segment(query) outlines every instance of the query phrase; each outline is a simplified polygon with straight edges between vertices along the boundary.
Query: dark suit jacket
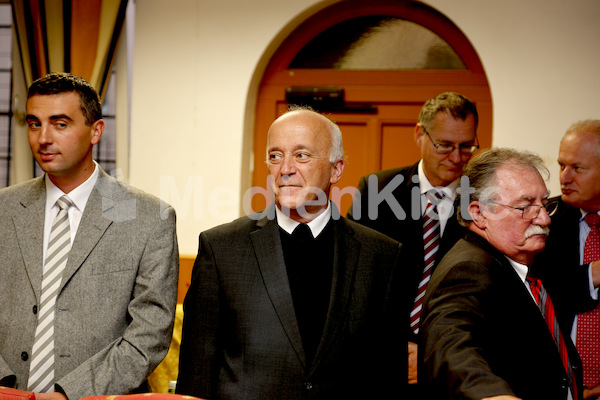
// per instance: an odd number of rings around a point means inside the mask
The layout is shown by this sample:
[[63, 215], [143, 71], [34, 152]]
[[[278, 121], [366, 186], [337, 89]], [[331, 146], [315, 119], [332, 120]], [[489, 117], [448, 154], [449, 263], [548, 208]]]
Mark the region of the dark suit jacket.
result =
[[559, 197], [551, 200], [559, 200], [558, 211], [551, 217], [550, 233], [544, 250], [536, 256], [532, 269], [534, 274], [543, 278], [545, 286], [555, 301], [557, 310], [564, 314], [569, 321], [568, 332], [570, 334], [574, 316], [578, 313], [594, 308], [598, 303], [590, 297], [589, 287], [588, 264], [580, 265], [579, 230], [580, 210], [565, 203]]
[[[406, 281], [407, 290], [404, 294], [405, 319], [407, 334], [410, 341], [416, 342], [416, 338], [410, 326], [410, 314], [412, 310], [418, 286], [422, 278], [424, 263], [423, 221], [420, 198], [420, 185], [412, 181], [412, 176], [418, 176], [418, 163], [411, 166], [381, 171], [361, 178], [357, 188], [360, 195], [360, 219], [353, 209], [357, 202], [357, 197], [348, 213], [348, 218], [378, 231], [402, 243], [403, 247], [403, 256], [406, 260], [403, 270], [403, 276]], [[464, 237], [466, 230], [458, 222], [455, 216], [448, 220], [440, 244], [440, 248], [436, 256], [436, 265], [443, 256], [460, 238]], [[369, 191], [376, 189], [367, 183], [371, 175], [376, 176], [378, 180], [377, 193], [382, 192], [386, 186], [390, 185], [387, 190], [395, 188], [390, 192], [406, 215], [405, 219], [399, 219], [395, 212], [396, 204], [384, 201], [377, 205], [373, 204], [373, 199], [368, 195]], [[377, 218], [373, 219], [369, 217], [368, 212], [370, 207], [377, 211]]]
[[[171, 339], [177, 294], [178, 258], [174, 209], [154, 197], [118, 182], [101, 170], [98, 180], [88, 199], [76, 236], [70, 251], [56, 303], [55, 326], [55, 380], [71, 400], [93, 395], [120, 394], [149, 390], [145, 380], [167, 353]], [[0, 359], [0, 378], [6, 382], [15, 381], [17, 389], [26, 389], [41, 288], [43, 243], [46, 194], [44, 179], [39, 178], [0, 190]]]
[[[394, 287], [394, 273], [400, 257], [401, 245], [385, 236], [346, 219], [333, 220], [334, 256], [331, 298], [323, 334], [312, 364], [307, 363], [292, 301], [277, 222], [264, 217], [258, 220], [252, 215], [204, 232], [200, 235], [199, 252], [193, 269], [192, 282], [184, 302], [184, 318], [177, 392], [212, 399], [320, 399], [388, 396], [399, 391], [397, 377], [406, 375], [406, 366], [397, 362], [398, 357], [406, 357], [405, 345], [399, 339], [399, 325], [390, 326], [398, 315], [391, 296], [403, 289]], [[311, 254], [305, 254], [306, 262], [311, 263]]]
[[[511, 394], [525, 400], [542, 399], [566, 400], [568, 379], [552, 337], [543, 316], [523, 283], [506, 257], [477, 235], [469, 233], [466, 240], [460, 240], [445, 256], [432, 276], [424, 302], [423, 318], [421, 327], [423, 340], [419, 378], [430, 384], [436, 399], [479, 399], [493, 395]], [[581, 399], [581, 362], [567, 332], [565, 339], [570, 359], [573, 365]], [[565, 332], [566, 322], [558, 316], [561, 329]]]

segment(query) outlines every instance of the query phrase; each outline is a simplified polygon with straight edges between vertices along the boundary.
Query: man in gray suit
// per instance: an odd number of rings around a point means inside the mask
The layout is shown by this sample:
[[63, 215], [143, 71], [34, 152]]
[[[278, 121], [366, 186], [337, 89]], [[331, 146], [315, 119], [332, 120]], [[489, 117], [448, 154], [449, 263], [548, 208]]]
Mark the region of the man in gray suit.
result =
[[406, 346], [401, 338], [398, 288], [395, 279], [401, 251], [399, 243], [371, 229], [340, 217], [339, 212], [328, 199], [331, 185], [339, 181], [345, 165], [341, 133], [338, 126], [322, 115], [307, 109], [295, 109], [278, 118], [268, 131], [267, 162], [275, 203], [262, 212], [244, 217], [202, 233], [190, 287], [184, 303], [184, 318], [177, 392], [212, 399], [274, 399], [388, 398], [401, 395], [401, 377], [406, 376]]
[[[146, 379], [166, 354], [171, 338], [176, 302], [178, 271], [178, 256], [174, 210], [154, 197], [120, 183], [107, 175], [92, 159], [92, 148], [99, 141], [104, 129], [99, 98], [93, 87], [83, 79], [69, 74], [54, 73], [35, 81], [29, 90], [27, 104], [28, 139], [34, 156], [46, 175], [0, 191], [0, 384], [36, 392], [37, 399], [78, 399], [84, 396], [108, 394], [122, 394], [148, 390]], [[65, 240], [55, 253], [55, 243]], [[62, 232], [57, 226], [57, 221], [63, 221]]]

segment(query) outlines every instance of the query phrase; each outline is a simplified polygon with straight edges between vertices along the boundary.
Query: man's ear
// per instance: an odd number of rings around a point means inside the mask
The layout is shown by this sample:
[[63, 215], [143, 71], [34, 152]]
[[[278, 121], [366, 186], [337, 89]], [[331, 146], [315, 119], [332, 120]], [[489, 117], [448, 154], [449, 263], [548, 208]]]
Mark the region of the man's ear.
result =
[[421, 145], [421, 141], [422, 141], [425, 134], [425, 130], [422, 125], [418, 124], [415, 126], [414, 133], [414, 137], [415, 141], [420, 148]]
[[92, 136], [91, 139], [91, 144], [94, 145], [98, 143], [99, 142], [105, 128], [105, 124], [103, 120], [104, 119], [99, 119], [92, 124], [91, 129]]
[[345, 165], [345, 160], [342, 158], [332, 164], [331, 169], [331, 174], [330, 183], [333, 185], [340, 181]]
[[468, 207], [468, 211], [473, 223], [480, 229], [483, 230], [487, 227], [487, 218], [483, 215], [482, 210], [483, 204], [478, 201], [472, 201]]

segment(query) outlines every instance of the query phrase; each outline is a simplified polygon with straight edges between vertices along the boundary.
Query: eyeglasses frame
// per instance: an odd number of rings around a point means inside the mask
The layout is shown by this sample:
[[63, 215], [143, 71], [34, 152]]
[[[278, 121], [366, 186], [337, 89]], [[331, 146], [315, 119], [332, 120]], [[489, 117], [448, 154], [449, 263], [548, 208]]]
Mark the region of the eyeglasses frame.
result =
[[[527, 220], [532, 220], [538, 217], [540, 212], [541, 212], [541, 208], [544, 208], [549, 216], [551, 216], [555, 214], [558, 208], [559, 202], [556, 200], [550, 201], [544, 205], [534, 204], [529, 205], [522, 207], [517, 207], [504, 204], [500, 203], [490, 200], [489, 200], [484, 203], [499, 205], [521, 211], [522, 215], [522, 219]], [[526, 209], [530, 207], [537, 207], [537, 214], [532, 218], [525, 218], [524, 214]], [[551, 211], [547, 210], [550, 205], [554, 207]]]
[[433, 139], [429, 133], [423, 125], [420, 125], [426, 135], [430, 140], [438, 154], [450, 154], [458, 148], [460, 154], [471, 155], [475, 153], [479, 148], [478, 139], [475, 135], [476, 144], [469, 146], [468, 151], [462, 152], [460, 144], [458, 147], [453, 144], [451, 145], [452, 149], [447, 152], [441, 152], [439, 149], [440, 146], [448, 146], [439, 143], [435, 143]]

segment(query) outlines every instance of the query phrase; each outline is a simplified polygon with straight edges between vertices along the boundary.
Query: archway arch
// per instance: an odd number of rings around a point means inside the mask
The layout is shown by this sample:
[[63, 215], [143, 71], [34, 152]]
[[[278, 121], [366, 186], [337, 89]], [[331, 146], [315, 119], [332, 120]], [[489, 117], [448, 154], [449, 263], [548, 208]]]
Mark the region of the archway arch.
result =
[[[478, 135], [481, 148], [490, 147], [492, 140], [492, 106], [491, 95], [484, 69], [476, 51], [461, 30], [446, 17], [429, 6], [415, 1], [374, 0], [367, 2], [359, 0], [344, 0], [326, 6], [316, 11], [294, 27], [264, 64], [264, 71], [256, 92], [256, 108], [252, 122], [253, 140], [252, 186], [265, 188], [268, 173], [264, 162], [267, 131], [272, 121], [285, 111], [292, 93], [304, 103], [318, 97], [313, 106], [327, 114], [340, 125], [344, 136], [344, 143], [348, 160], [342, 181], [337, 186], [341, 188], [356, 185], [360, 176], [379, 170], [414, 163], [420, 156], [413, 138], [413, 130], [421, 106], [425, 100], [445, 91], [456, 91], [472, 99], [477, 105], [480, 116]], [[385, 24], [406, 33], [407, 38], [415, 37], [418, 28], [430, 37], [437, 37], [450, 49], [444, 57], [457, 58], [452, 62], [435, 60], [423, 64], [405, 65], [399, 62], [397, 68], [385, 63], [375, 64], [366, 57], [356, 64], [339, 61], [349, 53], [336, 47], [335, 35], [361, 37], [361, 28], [363, 39], [347, 40], [353, 49], [362, 44], [356, 44]], [[350, 194], [336, 201], [344, 214], [351, 201]], [[253, 196], [253, 210], [262, 209], [266, 204], [262, 196]], [[331, 60], [319, 61], [319, 53], [328, 55], [335, 52]], [[332, 103], [327, 96], [332, 93], [337, 97]], [[411, 50], [399, 45], [398, 52]], [[356, 35], [347, 29], [358, 29]], [[313, 89], [318, 96], [310, 96]], [[412, 40], [403, 40], [410, 46]], [[389, 47], [381, 52], [390, 53]]]

